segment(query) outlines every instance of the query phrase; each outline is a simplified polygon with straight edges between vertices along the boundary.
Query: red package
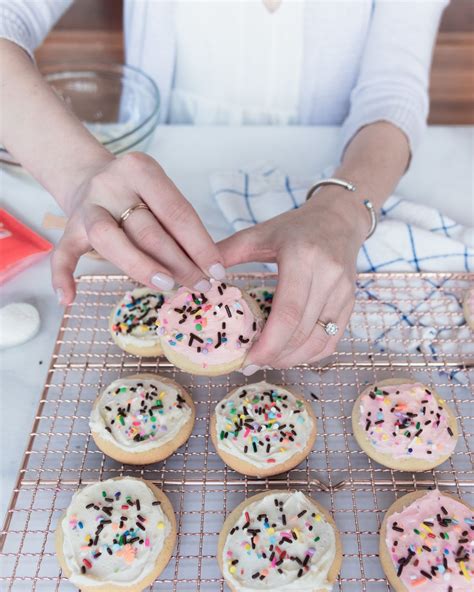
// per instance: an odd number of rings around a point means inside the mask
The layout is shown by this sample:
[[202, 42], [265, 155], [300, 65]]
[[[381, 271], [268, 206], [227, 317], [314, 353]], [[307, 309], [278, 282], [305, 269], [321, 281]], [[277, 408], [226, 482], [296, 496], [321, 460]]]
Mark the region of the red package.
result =
[[0, 285], [4, 282], [31, 265], [43, 256], [51, 251], [53, 247], [51, 243], [37, 234], [4, 210], [0, 208]]

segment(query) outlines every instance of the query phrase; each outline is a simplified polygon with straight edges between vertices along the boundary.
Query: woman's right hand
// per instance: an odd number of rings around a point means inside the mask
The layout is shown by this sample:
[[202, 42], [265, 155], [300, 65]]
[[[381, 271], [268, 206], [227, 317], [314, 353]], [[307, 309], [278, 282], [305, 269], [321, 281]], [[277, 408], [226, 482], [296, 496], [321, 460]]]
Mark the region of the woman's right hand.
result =
[[[131, 153], [117, 158], [110, 154], [71, 112], [42, 77], [25, 51], [13, 42], [0, 38], [0, 76], [2, 80], [2, 106], [6, 116], [1, 118], [0, 141], [58, 202], [69, 217], [65, 232], [52, 258], [53, 285], [61, 302], [65, 304], [71, 303], [75, 295], [74, 271], [80, 256], [93, 249], [144, 285], [162, 290], [171, 289], [176, 282], [203, 292], [210, 286], [208, 278], [223, 279], [225, 274], [220, 253], [192, 207], [153, 158], [140, 153]], [[120, 228], [120, 217], [127, 209], [143, 202], [150, 208], [135, 210]]]
[[[153, 158], [139, 152], [111, 158], [101, 168], [90, 173], [65, 206], [69, 218], [63, 235], [52, 257], [52, 279], [59, 301], [64, 304], [70, 304], [76, 295], [73, 274], [80, 256], [93, 249], [140, 283], [159, 290], [171, 290], [176, 282], [204, 293], [210, 288], [209, 277], [220, 280], [226, 276], [219, 251], [193, 208]], [[150, 210], [136, 209], [120, 227], [120, 216], [129, 208], [144, 202]]]

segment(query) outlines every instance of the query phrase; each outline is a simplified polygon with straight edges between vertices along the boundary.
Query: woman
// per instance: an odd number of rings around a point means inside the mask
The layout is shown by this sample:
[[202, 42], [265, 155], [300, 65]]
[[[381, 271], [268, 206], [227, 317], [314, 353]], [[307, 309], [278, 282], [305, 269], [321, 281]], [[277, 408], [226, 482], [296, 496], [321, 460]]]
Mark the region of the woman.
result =
[[[80, 255], [93, 248], [142, 284], [168, 291], [177, 282], [204, 292], [209, 288], [209, 278], [223, 279], [227, 266], [250, 261], [277, 261], [279, 280], [272, 313], [261, 338], [249, 353], [244, 373], [250, 375], [262, 366], [283, 367], [321, 359], [333, 351], [353, 308], [356, 255], [370, 228], [370, 215], [364, 203], [368, 198], [378, 210], [405, 171], [425, 127], [428, 105], [427, 87], [433, 45], [445, 0], [372, 0], [332, 1], [253, 0], [249, 2], [176, 2], [149, 0], [125, 0], [124, 22], [127, 62], [143, 69], [157, 81], [162, 95], [163, 121], [173, 123], [266, 123], [341, 124], [341, 163], [333, 176], [356, 187], [353, 193], [334, 183], [323, 187], [304, 206], [214, 243], [189, 203], [153, 158], [137, 153], [114, 158], [67, 111], [39, 75], [31, 58], [32, 52], [72, 0], [10, 1], [0, 6], [0, 66], [3, 83], [3, 119], [0, 141], [56, 199], [70, 219], [52, 260], [53, 285], [62, 304], [71, 303], [75, 294], [73, 273]], [[329, 321], [338, 326], [335, 336], [326, 331]]]

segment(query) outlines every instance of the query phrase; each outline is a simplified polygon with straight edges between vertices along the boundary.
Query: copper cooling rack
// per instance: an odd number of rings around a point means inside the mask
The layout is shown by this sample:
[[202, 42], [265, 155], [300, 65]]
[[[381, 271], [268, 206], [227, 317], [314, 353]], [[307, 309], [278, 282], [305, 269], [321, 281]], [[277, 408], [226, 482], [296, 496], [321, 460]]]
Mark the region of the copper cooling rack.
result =
[[[0, 589], [5, 590], [73, 590], [60, 571], [54, 555], [54, 531], [58, 518], [79, 486], [118, 475], [136, 475], [152, 480], [168, 494], [176, 512], [179, 535], [174, 557], [152, 589], [159, 591], [226, 591], [215, 558], [217, 537], [226, 515], [245, 497], [268, 487], [299, 488], [315, 497], [331, 511], [343, 535], [344, 561], [335, 591], [390, 591], [377, 558], [378, 532], [384, 513], [394, 499], [413, 489], [438, 485], [473, 503], [474, 491], [474, 419], [472, 338], [460, 312], [462, 296], [474, 276], [467, 274], [395, 274], [359, 275], [356, 307], [351, 323], [338, 348], [325, 367], [299, 367], [286, 371], [264, 371], [254, 378], [297, 387], [312, 403], [318, 418], [318, 439], [308, 459], [289, 473], [269, 480], [248, 479], [227, 468], [218, 458], [208, 437], [209, 420], [216, 402], [230, 389], [247, 381], [239, 372], [213, 380], [184, 374], [162, 360], [137, 359], [120, 351], [110, 340], [106, 323], [112, 305], [134, 284], [123, 276], [85, 276], [79, 279], [77, 300], [66, 309], [39, 406], [2, 533]], [[352, 435], [350, 418], [352, 403], [365, 384], [381, 379], [409, 375], [433, 386], [451, 404], [458, 417], [461, 433], [455, 455], [436, 470], [416, 475], [395, 472], [372, 462], [360, 451]], [[142, 468], [121, 465], [98, 452], [88, 430], [89, 411], [98, 391], [120, 375], [151, 370], [170, 376], [188, 388], [196, 402], [197, 416], [194, 432], [187, 444], [166, 461]], [[233, 280], [244, 287], [273, 284], [274, 275], [235, 275]]]

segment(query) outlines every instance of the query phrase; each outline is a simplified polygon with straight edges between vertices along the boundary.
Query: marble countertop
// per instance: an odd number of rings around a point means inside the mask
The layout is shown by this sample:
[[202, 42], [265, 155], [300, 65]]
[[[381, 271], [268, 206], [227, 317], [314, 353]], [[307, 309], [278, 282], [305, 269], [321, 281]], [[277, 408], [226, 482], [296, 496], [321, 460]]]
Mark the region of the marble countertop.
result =
[[[243, 128], [170, 126], [158, 128], [147, 151], [157, 159], [196, 208], [215, 239], [221, 239], [232, 231], [210, 197], [208, 177], [210, 173], [222, 169], [234, 169], [244, 165], [270, 160], [291, 174], [309, 175], [336, 161], [338, 146], [338, 130], [334, 127], [249, 127]], [[1, 517], [5, 512], [27, 442], [37, 406], [43, 387], [62, 313], [50, 285], [49, 261], [47, 257], [2, 286], [1, 305], [16, 301], [30, 302], [39, 309], [42, 324], [39, 334], [28, 343], [3, 351], [1, 357], [0, 439]], [[459, 222], [465, 222], [467, 216], [472, 216], [474, 197], [472, 166], [474, 159], [474, 127], [430, 127], [409, 169], [396, 191], [405, 197], [435, 206]], [[0, 173], [0, 196], [3, 207], [54, 243], [59, 239], [59, 231], [41, 229], [42, 217], [48, 212], [60, 214], [60, 210], [48, 193], [24, 175], [12, 174], [2, 169]], [[112, 273], [118, 271], [110, 264], [83, 258], [77, 270], [77, 274]]]

